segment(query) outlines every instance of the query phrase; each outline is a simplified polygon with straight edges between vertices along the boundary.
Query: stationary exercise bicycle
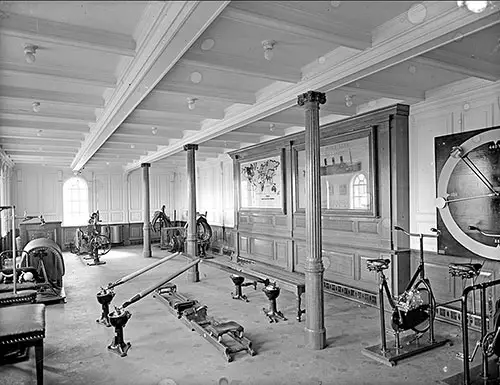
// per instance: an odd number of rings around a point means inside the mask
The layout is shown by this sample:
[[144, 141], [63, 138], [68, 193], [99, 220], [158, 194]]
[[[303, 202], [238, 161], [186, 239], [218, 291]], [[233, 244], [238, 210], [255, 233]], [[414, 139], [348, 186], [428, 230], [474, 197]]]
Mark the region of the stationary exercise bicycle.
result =
[[[451, 385], [466, 385], [499, 383], [500, 377], [499, 363], [489, 359], [494, 356], [500, 357], [500, 298], [496, 301], [493, 318], [490, 313], [489, 321], [493, 324], [488, 329], [487, 296], [486, 292], [489, 288], [500, 285], [500, 280], [488, 281], [477, 284], [473, 284], [485, 262], [481, 263], [450, 264], [449, 267], [451, 276], [460, 276], [464, 281], [469, 278], [473, 280], [472, 284], [464, 288], [462, 296], [459, 298], [441, 305], [442, 306], [455, 302], [461, 302], [461, 314], [462, 348], [462, 352], [457, 354], [457, 358], [461, 359], [463, 363], [463, 372], [451, 376], [443, 380], [444, 383]], [[468, 297], [471, 292], [474, 296], [476, 291], [480, 291], [481, 329], [481, 335], [477, 341], [471, 355], [469, 355], [469, 326]], [[486, 237], [494, 238], [494, 243], [500, 246], [500, 234], [495, 234], [483, 231], [478, 226], [468, 226], [469, 230], [477, 232]], [[482, 353], [481, 364], [471, 368], [472, 363], [478, 351]], [[475, 308], [475, 297], [473, 297], [473, 305]]]
[[107, 235], [101, 234], [100, 228], [101, 229], [99, 214], [98, 210], [92, 214], [88, 222], [87, 230], [86, 232], [80, 228], [76, 229], [75, 242], [70, 244], [70, 251], [73, 253], [78, 255], [88, 253], [89, 257], [84, 257], [84, 259], [92, 259], [92, 262], [86, 263], [90, 266], [101, 265], [107, 263], [100, 260], [100, 257], [108, 253], [111, 248], [111, 243]]
[[[399, 226], [395, 226], [394, 230], [402, 232], [409, 236], [414, 236], [419, 238], [420, 257], [419, 264], [417, 268], [402, 294], [398, 296], [393, 296], [388, 285], [384, 270], [389, 268], [390, 259], [373, 259], [367, 260], [367, 270], [379, 273], [379, 299], [381, 343], [364, 349], [363, 354], [391, 366], [396, 365], [398, 361], [444, 345], [449, 341], [445, 339], [436, 339], [434, 331], [435, 312], [436, 304], [429, 279], [425, 275], [423, 244], [423, 238], [436, 238], [438, 234], [420, 234], [408, 232]], [[387, 348], [385, 322], [384, 291], [392, 310], [391, 325], [395, 335], [395, 343], [394, 348]], [[400, 333], [411, 329], [416, 334], [405, 337], [401, 342]], [[421, 337], [428, 331], [428, 341], [421, 341]]]

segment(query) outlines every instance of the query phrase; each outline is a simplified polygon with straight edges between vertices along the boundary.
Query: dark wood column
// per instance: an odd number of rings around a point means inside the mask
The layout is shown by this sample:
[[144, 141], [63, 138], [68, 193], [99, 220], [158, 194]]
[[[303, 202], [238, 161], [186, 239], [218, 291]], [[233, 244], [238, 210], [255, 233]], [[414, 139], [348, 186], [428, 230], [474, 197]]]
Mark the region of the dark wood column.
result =
[[[188, 217], [187, 242], [187, 254], [192, 258], [196, 258], [197, 245], [196, 222], [196, 175], [195, 152], [198, 148], [198, 144], [189, 144], [184, 146], [184, 149], [187, 153], [187, 166], [188, 186], [187, 190], [188, 196]], [[198, 263], [187, 272], [188, 282], [199, 282], [199, 276]]]
[[141, 166], [143, 173], [143, 237], [143, 256], [147, 258], [152, 257], [151, 248], [151, 235], [150, 212], [150, 190], [149, 173], [150, 163], [142, 163]]
[[323, 276], [324, 268], [322, 260], [321, 206], [320, 156], [319, 109], [319, 105], [326, 103], [326, 97], [324, 93], [310, 91], [298, 96], [298, 104], [305, 108], [305, 125], [306, 189], [306, 232], [307, 254], [304, 268], [305, 274], [305, 303], [306, 315], [305, 336], [306, 344], [310, 349], [317, 350], [323, 349], [326, 345], [326, 330], [324, 326], [324, 305]]

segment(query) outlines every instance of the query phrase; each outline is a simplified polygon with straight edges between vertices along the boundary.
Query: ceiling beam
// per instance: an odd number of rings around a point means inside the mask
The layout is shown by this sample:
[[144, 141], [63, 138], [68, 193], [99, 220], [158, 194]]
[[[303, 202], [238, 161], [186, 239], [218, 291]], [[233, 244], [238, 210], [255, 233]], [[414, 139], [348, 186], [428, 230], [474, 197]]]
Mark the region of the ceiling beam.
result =
[[206, 141], [199, 145], [200, 149], [202, 147], [207, 147], [218, 148], [222, 151], [228, 149], [239, 149], [241, 145], [241, 143], [236, 141], [228, 141], [212, 139], [213, 140]]
[[24, 156], [32, 156], [55, 157], [62, 157], [60, 158], [70, 157], [72, 158], [76, 152], [64, 151], [48, 151], [44, 150], [40, 151], [30, 151], [14, 150], [10, 150], [7, 152], [13, 156], [19, 157]]
[[[411, 23], [397, 23], [402, 17], [406, 18], [406, 14], [398, 16], [384, 25], [380, 26], [390, 38], [384, 38], [372, 47], [340, 63], [327, 67], [324, 71], [276, 93], [230, 117], [206, 126], [201, 132], [179, 141], [144, 158], [142, 162], [152, 162], [176, 152], [186, 144], [191, 143], [202, 143], [220, 135], [234, 130], [296, 105], [297, 101], [297, 96], [311, 90], [328, 92], [359, 80], [373, 74], [384, 70], [445, 45], [455, 40], [458, 30], [464, 37], [500, 23], [497, 9], [489, 8], [482, 13], [466, 12], [451, 2], [432, 2], [435, 6], [429, 7], [426, 19], [417, 28]], [[130, 172], [141, 166], [137, 163], [126, 166], [125, 171]]]
[[[122, 143], [109, 143], [107, 142], [106, 144], [102, 146], [99, 150], [105, 151], [110, 150], [108, 151], [121, 152], [126, 152], [130, 150], [130, 144]], [[135, 149], [140, 150], [148, 151], [152, 151], [157, 149], [158, 145], [154, 144], [142, 144], [139, 143], [135, 144]]]
[[84, 124], [72, 124], [51, 122], [35, 121], [30, 120], [26, 121], [10, 119], [6, 119], [0, 118], [0, 125], [2, 128], [6, 127], [24, 129], [30, 129], [37, 130], [41, 129], [45, 131], [57, 131], [77, 133], [87, 133], [89, 129], [88, 125]]
[[104, 101], [101, 96], [76, 93], [71, 93], [55, 91], [43, 90], [17, 87], [7, 86], [2, 86], [0, 89], [0, 97], [11, 99], [20, 99], [28, 101], [30, 106], [33, 101], [62, 103], [66, 105], [70, 104], [75, 105], [84, 105], [88, 107], [101, 107], [104, 105]]
[[141, 138], [137, 137], [133, 137], [119, 134], [120, 133], [115, 133], [108, 139], [107, 143], [117, 143], [140, 144], [164, 145], [169, 145], [169, 138], [145, 137]]
[[248, 133], [244, 134], [245, 133], [240, 133], [230, 132], [232, 133], [227, 133], [217, 137], [217, 140], [228, 141], [235, 141], [235, 142], [239, 141], [247, 143], [254, 143], [252, 144], [260, 143], [260, 137], [261, 135], [256, 134], [258, 135]]
[[461, 74], [466, 76], [479, 78], [491, 81], [496, 81], [500, 79], [500, 67], [498, 64], [490, 63], [480, 59], [457, 54], [445, 49], [438, 49], [412, 59], [412, 62], [421, 64]]
[[64, 45], [74, 47], [100, 51], [125, 56], [135, 56], [136, 44], [131, 36], [112, 32], [79, 26], [22, 15], [8, 12], [2, 19], [2, 23], [0, 23], [0, 34], [21, 38], [34, 40], [38, 42], [45, 42]]
[[2, 143], [4, 139], [12, 139], [27, 140], [31, 139], [40, 138], [60, 142], [61, 140], [66, 141], [64, 140], [76, 141], [80, 142], [85, 137], [82, 135], [74, 135], [66, 133], [58, 133], [49, 135], [43, 131], [39, 137], [35, 132], [24, 132], [19, 129], [10, 129], [3, 127], [0, 131], [0, 138], [2, 138]]
[[73, 124], [88, 124], [88, 122], [95, 120], [95, 115], [90, 110], [87, 112], [74, 109], [70, 110], [58, 110], [54, 113], [43, 111], [43, 110], [37, 113], [31, 110], [19, 111], [14, 108], [10, 109], [0, 108], [0, 118], [16, 120], [33, 120], [39, 122], [53, 122]]
[[212, 1], [208, 2], [182, 1], [169, 1], [162, 4], [156, 15], [156, 21], [149, 32], [149, 37], [138, 49], [137, 54], [126, 69], [118, 85], [97, 122], [95, 129], [85, 140], [80, 151], [75, 158], [71, 166], [74, 172], [80, 170], [92, 156], [106, 141], [127, 117], [169, 71], [179, 59], [191, 46], [227, 5], [230, 1]]
[[[2, 141], [1, 147], [6, 151], [16, 151], [23, 150], [40, 151], [41, 148], [43, 152], [44, 151], [50, 152], [57, 151], [61, 150], [61, 146], [49, 145], [38, 145], [28, 144], [30, 145], [25, 144], [5, 143]], [[64, 151], [76, 154], [78, 150], [78, 146], [69, 147], [64, 145]]]
[[30, 77], [44, 78], [50, 80], [68, 83], [77, 83], [106, 88], [114, 88], [116, 85], [116, 80], [114, 74], [106, 74], [99, 72], [87, 73], [80, 71], [72, 71], [65, 68], [61, 68], [55, 69], [52, 67], [33, 66], [29, 64], [20, 63], [0, 62], [0, 74], [11, 75], [16, 75]]
[[128, 136], [132, 140], [135, 138], [150, 138], [153, 142], [156, 141], [168, 139], [179, 139], [183, 137], [183, 133], [179, 130], [175, 131], [174, 130], [168, 131], [162, 130], [158, 130], [157, 134], [153, 135], [151, 131], [147, 132], [143, 132], [136, 130], [120, 128], [121, 129], [117, 130], [113, 136], [118, 135], [122, 137]]
[[180, 61], [180, 65], [187, 65], [197, 67], [207, 68], [244, 75], [251, 77], [294, 83], [300, 82], [301, 76], [300, 70], [280, 64], [271, 62], [264, 63], [257, 61], [253, 61], [243, 57], [214, 52], [206, 52], [202, 53], [192, 52], [187, 52]]
[[230, 132], [233, 133], [239, 133], [237, 132], [246, 133], [254, 133], [262, 135], [272, 135], [281, 136], [285, 135], [285, 128], [288, 128], [288, 124], [273, 123], [269, 123], [264, 121], [259, 121], [239, 128], [236, 130]]
[[224, 116], [223, 108], [215, 108], [212, 106], [203, 105], [203, 101], [197, 101], [194, 110], [188, 110], [187, 99], [188, 98], [180, 97], [176, 100], [166, 98], [165, 95], [158, 92], [153, 92], [151, 96], [144, 100], [137, 106], [137, 110], [144, 110], [164, 112], [183, 115], [197, 116], [200, 120], [205, 119], [222, 119]]
[[172, 121], [166, 119], [160, 124], [148, 124], [138, 123], [132, 122], [127, 119], [124, 123], [121, 124], [119, 130], [124, 129], [134, 130], [138, 132], [147, 133], [151, 134], [152, 127], [156, 127], [159, 134], [161, 131], [168, 132], [174, 132], [186, 130], [199, 131], [200, 127], [199, 119], [197, 123], [190, 122]]
[[[339, 29], [334, 32], [330, 31], [326, 31], [311, 27], [289, 22], [272, 17], [232, 7], [228, 7], [221, 15], [221, 17], [238, 22], [242, 22], [254, 26], [274, 30], [280, 33], [287, 33], [299, 38], [303, 38], [319, 40], [339, 46], [343, 46], [363, 50], [371, 46], [371, 37], [367, 34], [356, 33], [354, 38], [348, 33]], [[335, 22], [331, 22], [330, 26], [335, 25]], [[317, 23], [311, 23], [313, 26]]]
[[49, 145], [53, 145], [73, 147], [80, 147], [81, 143], [80, 141], [72, 140], [57, 139], [53, 138], [48, 139], [41, 137], [32, 137], [30, 138], [17, 136], [19, 137], [13, 137], [1, 138], [2, 145], [5, 144], [38, 145], [39, 146]]
[[403, 100], [411, 104], [417, 103], [425, 99], [425, 92], [414, 88], [398, 86], [396, 83], [390, 83], [374, 82], [367, 79], [361, 79], [350, 85], [339, 88], [339, 91], [344, 91], [348, 94], [353, 95], [362, 95], [371, 98], [377, 99], [381, 97]]
[[214, 88], [214, 86], [199, 84], [186, 83], [169, 81], [162, 81], [157, 86], [153, 92], [168, 95], [182, 95], [187, 97], [235, 103], [244, 104], [252, 104], [256, 102], [256, 98], [254, 93], [235, 88], [231, 89], [220, 87]]

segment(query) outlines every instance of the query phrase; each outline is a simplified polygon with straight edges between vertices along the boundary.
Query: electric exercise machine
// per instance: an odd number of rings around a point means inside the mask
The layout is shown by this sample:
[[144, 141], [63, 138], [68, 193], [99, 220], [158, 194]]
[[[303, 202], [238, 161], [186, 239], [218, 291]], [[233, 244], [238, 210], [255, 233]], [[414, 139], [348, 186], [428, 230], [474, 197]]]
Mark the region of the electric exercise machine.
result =
[[252, 347], [252, 342], [244, 336], [244, 328], [238, 323], [234, 321], [221, 322], [212, 317], [208, 317], [206, 305], [201, 306], [198, 301], [190, 298], [178, 292], [176, 285], [169, 283], [158, 288], [153, 296], [167, 307], [168, 311], [182, 321], [185, 326], [201, 335], [206, 340], [214, 346], [217, 350], [223, 354], [228, 363], [233, 361], [233, 354], [244, 351], [253, 356], [256, 354]]
[[178, 253], [173, 254], [169, 255], [157, 261], [111, 283], [108, 283], [107, 287], [101, 287], [101, 289], [96, 296], [98, 301], [102, 308], [102, 312], [100, 318], [96, 320], [96, 322], [107, 327], [112, 327], [109, 318], [109, 307], [111, 302], [115, 295], [114, 288], [125, 283], [166, 262], [180, 255], [179, 251]]
[[[396, 365], [399, 361], [444, 345], [450, 340], [436, 338], [434, 331], [435, 312], [436, 304], [429, 280], [425, 275], [423, 244], [423, 238], [436, 238], [438, 234], [417, 234], [408, 232], [399, 226], [395, 226], [393, 230], [400, 231], [409, 236], [419, 237], [420, 260], [417, 268], [402, 294], [396, 297], [392, 296], [384, 271], [390, 264], [390, 259], [371, 259], [367, 261], [367, 269], [378, 273], [379, 279], [379, 300], [381, 343], [363, 349], [362, 353], [367, 356], [390, 366]], [[384, 300], [384, 290], [392, 310], [391, 324], [395, 335], [394, 348], [387, 347], [386, 338]], [[411, 329], [415, 335], [410, 335], [400, 340], [400, 333]], [[421, 337], [428, 331], [428, 340], [421, 341]]]

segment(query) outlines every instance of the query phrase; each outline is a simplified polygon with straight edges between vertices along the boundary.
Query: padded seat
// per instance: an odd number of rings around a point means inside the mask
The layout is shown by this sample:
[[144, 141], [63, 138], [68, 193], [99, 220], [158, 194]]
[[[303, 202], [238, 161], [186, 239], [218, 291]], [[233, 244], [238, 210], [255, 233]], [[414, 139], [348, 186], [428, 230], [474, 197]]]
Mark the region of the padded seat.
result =
[[11, 292], [0, 293], [0, 307], [3, 307], [17, 304], [28, 303], [35, 303], [37, 295], [37, 290], [25, 290], [23, 291], [19, 291], [15, 294]]
[[367, 260], [367, 269], [370, 271], [381, 271], [388, 268], [390, 263], [390, 259], [371, 259]]
[[[24, 282], [22, 283], [18, 283], [16, 286], [17, 290], [21, 291], [26, 290], [34, 290], [38, 289], [36, 283], [28, 282]], [[11, 283], [7, 284], [3, 283], [0, 283], [0, 293], [8, 293], [8, 292], [12, 293], [13, 291], [14, 285]]]
[[478, 263], [473, 264], [469, 263], [450, 263], [449, 266], [449, 271], [450, 275], [454, 276], [458, 276], [464, 279], [470, 279], [474, 278], [478, 276], [482, 267], [482, 264]]
[[[35, 346], [35, 354], [37, 385], [43, 385], [43, 340], [45, 336], [45, 305], [41, 304], [27, 304], [18, 306], [11, 306], [0, 308], [0, 351], [9, 351], [12, 347], [19, 346]], [[0, 355], [0, 363], [2, 357]]]
[[222, 323], [215, 325], [211, 325], [213, 335], [216, 337], [220, 337], [225, 334], [229, 332], [232, 332], [237, 334], [241, 336], [243, 335], [244, 329], [241, 325], [234, 321], [230, 321]]

